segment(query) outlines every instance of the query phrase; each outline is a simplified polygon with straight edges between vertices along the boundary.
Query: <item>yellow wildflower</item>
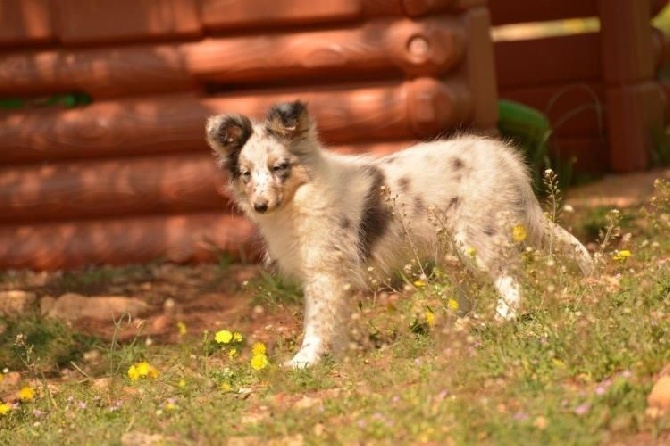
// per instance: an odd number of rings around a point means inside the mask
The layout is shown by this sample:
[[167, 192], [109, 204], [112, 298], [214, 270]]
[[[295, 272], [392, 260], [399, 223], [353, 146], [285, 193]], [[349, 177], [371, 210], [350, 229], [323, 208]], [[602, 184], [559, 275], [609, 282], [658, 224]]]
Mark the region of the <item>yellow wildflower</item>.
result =
[[34, 399], [34, 395], [35, 393], [33, 388], [29, 387], [22, 387], [17, 393], [17, 397], [20, 401], [25, 402], [31, 401]]
[[261, 342], [257, 342], [253, 344], [252, 349], [252, 355], [265, 355], [266, 353], [266, 346]]
[[241, 342], [243, 339], [242, 334], [236, 331], [233, 334], [233, 340], [236, 342]]
[[229, 350], [228, 353], [229, 358], [232, 359], [237, 355], [237, 349], [233, 348]]
[[233, 333], [228, 330], [220, 330], [216, 332], [215, 338], [216, 342], [220, 344], [222, 343], [226, 344], [230, 343], [233, 338]]
[[129, 379], [134, 380], [138, 380], [140, 377], [139, 373], [135, 365], [133, 363], [128, 370], [127, 375]]
[[158, 370], [152, 366], [147, 362], [134, 363], [136, 364], [131, 365], [127, 373], [128, 377], [132, 380], [137, 380], [140, 378], [149, 378], [154, 379], [158, 378], [159, 374]]
[[263, 369], [267, 366], [269, 362], [267, 357], [264, 353], [260, 355], [253, 355], [250, 362], [251, 366], [254, 370], [259, 371]]
[[11, 408], [9, 404], [5, 403], [0, 403], [0, 415], [5, 415], [9, 412]]
[[447, 302], [447, 305], [454, 311], [458, 311], [459, 307], [459, 303], [456, 299], [452, 298], [449, 298]]
[[632, 253], [628, 250], [617, 250], [612, 258], [617, 261], [625, 261], [627, 258], [632, 256]]
[[435, 324], [435, 314], [431, 311], [427, 311], [425, 316], [427, 325], [432, 326], [436, 325]]
[[525, 240], [527, 237], [527, 230], [524, 224], [518, 224], [513, 227], [512, 235], [513, 239], [513, 240], [517, 242], [521, 242]]
[[178, 321], [176, 325], [177, 325], [177, 329], [179, 334], [179, 336], [184, 336], [187, 332], [187, 328], [185, 323], [181, 321]]
[[422, 289], [426, 286], [426, 282], [424, 280], [418, 279], [413, 282], [413, 285], [418, 289]]
[[477, 252], [475, 248], [473, 247], [467, 247], [465, 251], [466, 255], [471, 258], [476, 256]]
[[186, 387], [186, 383], [185, 379], [182, 378], [178, 381], [177, 386], [182, 389]]

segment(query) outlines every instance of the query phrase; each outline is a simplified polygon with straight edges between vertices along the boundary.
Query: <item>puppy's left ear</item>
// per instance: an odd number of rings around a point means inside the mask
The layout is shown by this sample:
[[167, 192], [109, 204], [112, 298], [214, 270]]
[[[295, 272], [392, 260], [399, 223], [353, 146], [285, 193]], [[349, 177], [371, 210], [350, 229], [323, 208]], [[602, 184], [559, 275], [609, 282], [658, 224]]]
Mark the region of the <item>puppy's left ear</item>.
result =
[[292, 102], [280, 103], [276, 104], [269, 109], [266, 119], [266, 127], [269, 132], [281, 138], [288, 140], [294, 140], [308, 137], [311, 123], [307, 103], [298, 100]]

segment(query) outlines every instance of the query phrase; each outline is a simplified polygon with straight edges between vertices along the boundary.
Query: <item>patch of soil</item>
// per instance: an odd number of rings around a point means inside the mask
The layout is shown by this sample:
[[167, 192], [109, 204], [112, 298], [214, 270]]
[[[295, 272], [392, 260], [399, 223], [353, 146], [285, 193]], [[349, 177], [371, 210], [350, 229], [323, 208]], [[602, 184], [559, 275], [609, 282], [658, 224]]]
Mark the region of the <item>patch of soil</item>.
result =
[[[71, 308], [66, 323], [82, 333], [109, 340], [116, 335], [119, 340], [130, 340], [139, 335], [161, 343], [174, 343], [180, 338], [178, 322], [183, 323], [189, 336], [201, 337], [204, 330], [214, 331], [224, 328], [235, 329], [260, 340], [275, 338], [283, 332], [299, 334], [300, 321], [297, 308], [288, 309], [280, 305], [268, 309], [259, 305], [252, 305], [254, 290], [247, 289], [244, 285], [258, 277], [261, 267], [257, 265], [237, 265], [221, 266], [208, 264], [192, 265], [161, 264], [153, 265], [97, 268], [86, 271], [45, 273], [20, 272], [6, 273], [0, 279], [0, 290], [22, 290], [37, 298], [31, 310], [46, 314], [46, 305], [69, 293], [87, 297], [91, 305], [97, 305], [93, 312], [89, 306], [84, 313], [79, 308]], [[129, 303], [140, 301], [147, 304], [140, 316], [133, 315], [129, 318], [121, 314], [112, 314], [111, 308], [105, 308], [105, 299], [99, 296], [114, 296], [107, 299], [118, 303], [120, 297], [128, 298]], [[87, 299], [79, 299], [76, 304], [80, 305]], [[86, 315], [79, 317], [75, 315], [78, 311]], [[96, 317], [88, 317], [92, 312], [97, 313]]]

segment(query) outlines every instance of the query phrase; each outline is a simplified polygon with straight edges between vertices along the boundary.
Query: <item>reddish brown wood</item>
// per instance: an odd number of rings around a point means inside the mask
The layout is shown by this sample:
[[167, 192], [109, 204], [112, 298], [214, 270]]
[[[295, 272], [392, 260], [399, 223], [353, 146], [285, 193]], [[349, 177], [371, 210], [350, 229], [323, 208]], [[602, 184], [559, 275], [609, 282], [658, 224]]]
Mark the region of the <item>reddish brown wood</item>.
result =
[[59, 0], [55, 9], [59, 27], [58, 32], [60, 40], [66, 43], [80, 43], [118, 41], [137, 41], [150, 39], [185, 38], [198, 36], [202, 31], [198, 13], [197, 0], [117, 0], [113, 1], [103, 0]]
[[309, 91], [269, 90], [204, 99], [189, 95], [156, 96], [150, 98], [100, 102], [85, 108], [68, 110], [53, 110], [10, 114], [4, 117], [4, 124], [0, 126], [0, 163], [27, 162], [33, 160], [52, 161], [57, 159], [112, 155], [116, 156], [182, 152], [206, 149], [203, 130], [206, 117], [211, 114], [233, 112], [262, 117], [272, 103], [300, 98], [309, 102], [320, 128], [323, 140], [330, 144], [396, 139], [428, 138], [452, 126], [470, 122], [472, 109], [466, 90], [458, 80], [444, 83], [428, 78], [421, 78], [410, 82], [381, 84], [367, 88], [342, 85], [339, 90], [323, 89]]
[[607, 100], [609, 121], [611, 160], [611, 167], [614, 172], [630, 172], [643, 170], [649, 167], [651, 160], [651, 152], [654, 144], [659, 143], [655, 139], [664, 133], [665, 124], [664, 113], [666, 106], [666, 98], [662, 87], [657, 82], [646, 82], [608, 89]]
[[357, 21], [367, 18], [375, 17], [407, 15], [411, 17], [418, 17], [448, 11], [455, 11], [485, 4], [486, 0], [332, 0], [319, 2], [310, 0], [286, 0], [282, 1], [264, 0], [255, 0], [251, 2], [244, 0], [201, 0], [201, 15], [204, 26], [216, 30], [231, 30], [243, 28], [268, 28], [290, 25], [309, 25]]
[[333, 78], [363, 71], [368, 78], [376, 74], [378, 78], [404, 75], [439, 75], [452, 70], [462, 57], [466, 39], [466, 31], [461, 23], [449, 17], [423, 19], [417, 22], [404, 19], [396, 21], [378, 21], [355, 28], [317, 32], [278, 34], [271, 37], [260, 35], [220, 39], [210, 39], [188, 44], [121, 47], [113, 49], [66, 49], [14, 54], [0, 59], [0, 95], [44, 94], [52, 92], [82, 90], [99, 99], [134, 94], [194, 89], [206, 82], [243, 83], [322, 78], [326, 76]]
[[[534, 22], [539, 22], [581, 17], [589, 17], [599, 15], [597, 0], [568, 0], [564, 1], [548, 0], [538, 0], [531, 2], [527, 0], [493, 0], [488, 3], [491, 12], [494, 25], [512, 24]], [[649, 7], [652, 16], [658, 14], [667, 3], [667, 0], [651, 0]]]
[[601, 45], [603, 69], [605, 82], [610, 85], [621, 85], [626, 83], [646, 81], [652, 78], [654, 71], [654, 66], [652, 40], [652, 29], [650, 25], [651, 0], [598, 0], [602, 39]]
[[25, 0], [21, 1], [13, 0], [0, 0], [0, 45], [25, 45], [31, 43], [40, 43], [53, 40], [55, 35], [52, 25], [52, 13], [50, 0]]
[[226, 214], [190, 214], [188, 215], [140, 217], [120, 219], [20, 226], [6, 225], [0, 227], [0, 269], [22, 269], [45, 270], [73, 269], [89, 265], [143, 263], [159, 260], [181, 263], [214, 260], [218, 252], [225, 252], [239, 258], [254, 259], [260, 247], [252, 225], [243, 217]]
[[522, 41], [501, 41], [495, 43], [495, 65], [499, 88], [503, 90], [515, 87], [521, 87], [525, 88], [550, 84], [562, 84], [598, 81], [602, 79], [602, 66], [600, 36], [597, 32], [564, 36]]
[[465, 52], [465, 61], [460, 67], [460, 75], [466, 82], [467, 90], [463, 94], [468, 94], [471, 99], [473, 111], [472, 120], [474, 126], [482, 129], [495, 127], [498, 121], [497, 110], [497, 91], [493, 44], [490, 37], [490, 16], [487, 8], [473, 8], [464, 13], [461, 19], [465, 22], [468, 35], [467, 48]]
[[229, 207], [226, 200], [216, 192], [224, 183], [224, 175], [220, 174], [212, 157], [207, 155], [180, 155], [159, 157], [123, 158], [107, 161], [58, 164], [54, 165], [16, 166], [0, 170], [0, 223], [34, 223], [84, 218], [163, 213], [178, 213], [217, 210], [223, 210]]
[[488, 3], [491, 12], [494, 25], [547, 21], [571, 18], [576, 17], [585, 17], [597, 15], [597, 0], [568, 0], [564, 1], [546, 0], [537, 0], [530, 2], [527, 0], [493, 0]]

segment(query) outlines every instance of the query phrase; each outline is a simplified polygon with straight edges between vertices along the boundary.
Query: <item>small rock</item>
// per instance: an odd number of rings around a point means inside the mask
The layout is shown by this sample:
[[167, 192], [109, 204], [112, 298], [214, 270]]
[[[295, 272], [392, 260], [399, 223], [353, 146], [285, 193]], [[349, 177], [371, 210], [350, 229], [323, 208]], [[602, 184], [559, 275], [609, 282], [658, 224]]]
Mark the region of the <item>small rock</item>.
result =
[[650, 394], [647, 399], [649, 406], [664, 410], [670, 409], [670, 376], [663, 376], [655, 383]]
[[40, 302], [42, 315], [48, 317], [65, 321], [75, 321], [85, 318], [89, 318], [106, 321], [114, 319], [125, 313], [129, 313], [134, 317], [145, 315], [151, 310], [151, 306], [138, 298], [115, 296], [86, 297], [72, 293], [68, 293], [57, 298], [49, 297], [43, 297]]
[[89, 351], [88, 351], [83, 354], [83, 358], [84, 362], [89, 363], [98, 363], [101, 357], [101, 354], [99, 350], [91, 350]]
[[9, 290], [5, 291], [0, 291], [0, 315], [18, 315], [23, 314], [30, 310], [36, 300], [36, 296], [35, 293], [22, 290]]

